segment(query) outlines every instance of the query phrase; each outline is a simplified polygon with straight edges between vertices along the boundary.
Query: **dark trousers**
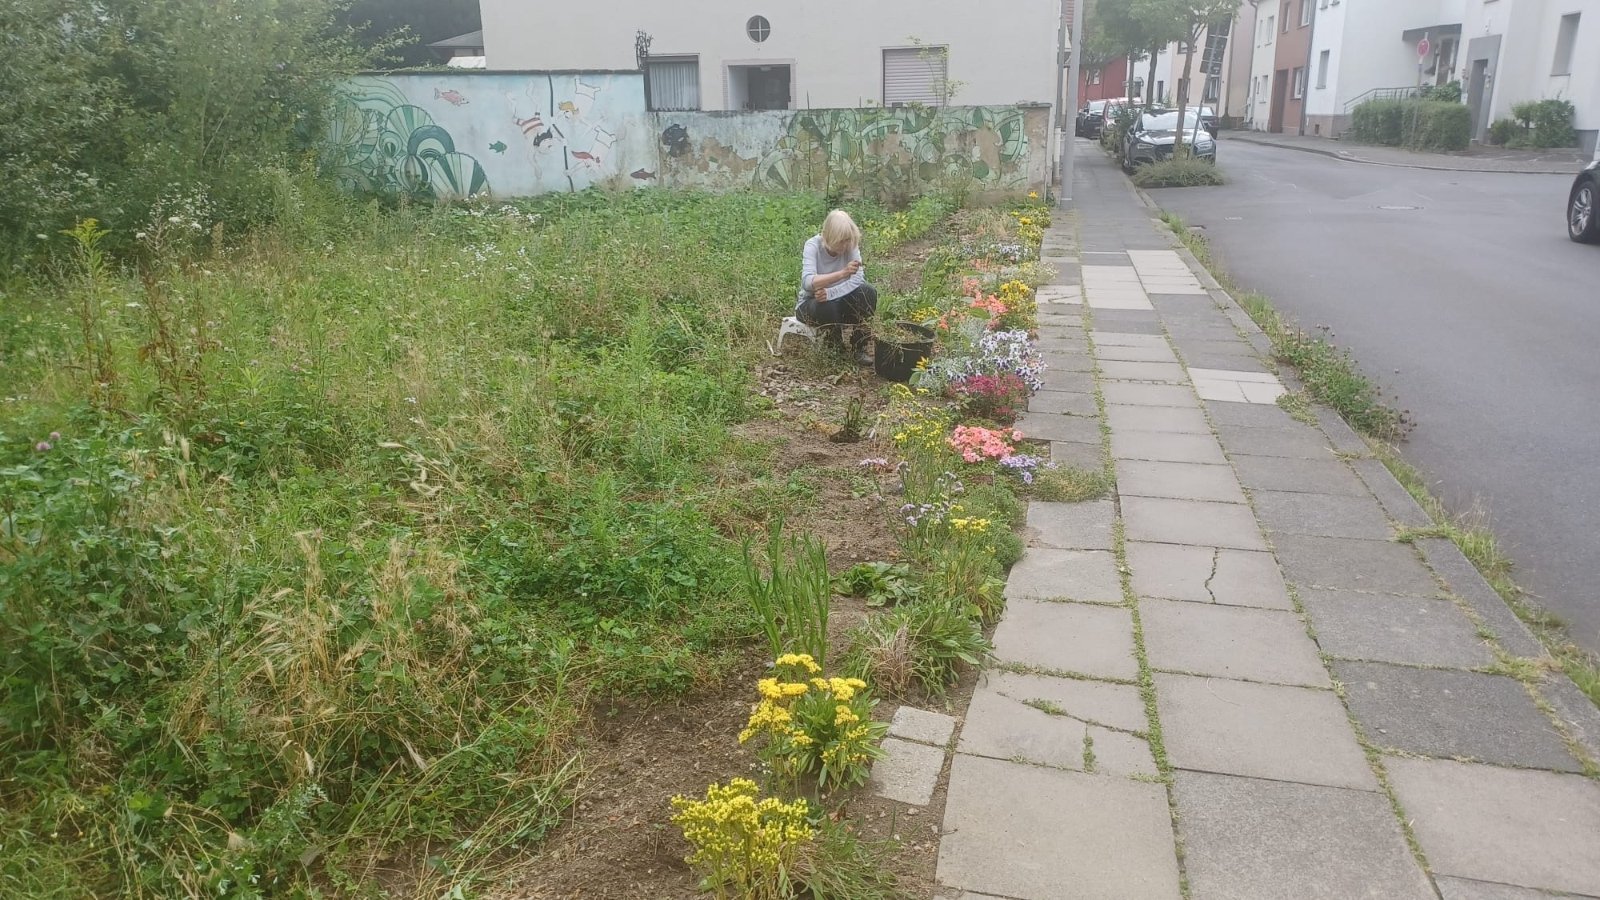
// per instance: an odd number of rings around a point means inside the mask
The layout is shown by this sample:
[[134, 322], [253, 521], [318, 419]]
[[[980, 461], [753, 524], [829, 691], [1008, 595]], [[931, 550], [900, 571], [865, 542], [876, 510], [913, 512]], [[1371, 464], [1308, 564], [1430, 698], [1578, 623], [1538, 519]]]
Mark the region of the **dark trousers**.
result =
[[[797, 309], [796, 316], [805, 324], [822, 329], [825, 343], [831, 346], [842, 346], [842, 325], [858, 325], [871, 321], [875, 315], [877, 304], [877, 292], [870, 284], [863, 284], [845, 296], [826, 302], [820, 302], [814, 298], [805, 300]], [[851, 345], [853, 349], [864, 349], [869, 336], [865, 328], [857, 328], [852, 331]]]

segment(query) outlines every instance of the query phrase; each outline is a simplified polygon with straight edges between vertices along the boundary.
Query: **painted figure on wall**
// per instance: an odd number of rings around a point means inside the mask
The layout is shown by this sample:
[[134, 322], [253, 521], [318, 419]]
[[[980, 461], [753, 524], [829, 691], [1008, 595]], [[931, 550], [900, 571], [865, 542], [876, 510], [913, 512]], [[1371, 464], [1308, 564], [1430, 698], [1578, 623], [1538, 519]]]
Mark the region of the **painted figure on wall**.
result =
[[622, 159], [613, 151], [628, 124], [626, 119], [598, 116], [593, 114], [603, 102], [604, 86], [584, 81], [582, 76], [550, 75], [532, 77], [523, 91], [506, 93], [512, 112], [512, 121], [523, 136], [529, 163], [534, 167], [534, 180], [540, 184], [563, 182], [567, 190], [576, 191], [598, 184], [621, 172]]
[[[428, 111], [411, 103], [400, 89], [382, 78], [355, 78], [341, 86], [335, 96], [335, 107], [326, 132], [323, 166], [346, 190], [430, 197], [439, 200], [461, 199], [490, 191], [487, 176], [475, 157], [458, 151], [452, 134], [437, 123]], [[454, 89], [447, 92], [437, 91], [438, 99], [460, 108], [470, 101]]]

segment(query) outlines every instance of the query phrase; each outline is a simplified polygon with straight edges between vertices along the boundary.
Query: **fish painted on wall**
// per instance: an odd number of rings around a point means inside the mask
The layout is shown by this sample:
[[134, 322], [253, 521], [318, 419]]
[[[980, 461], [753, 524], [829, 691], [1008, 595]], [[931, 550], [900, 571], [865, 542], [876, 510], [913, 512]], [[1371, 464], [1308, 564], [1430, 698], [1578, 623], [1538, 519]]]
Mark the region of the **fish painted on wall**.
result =
[[436, 88], [434, 91], [434, 98], [445, 101], [457, 107], [466, 105], [470, 102], [469, 99], [454, 89], [442, 91]]
[[642, 168], [640, 168], [631, 173], [631, 177], [641, 181], [654, 180], [656, 176], [655, 173]]
[[495, 141], [488, 146], [488, 149], [497, 154], [503, 155], [508, 148], [504, 141]]
[[524, 138], [523, 145], [535, 182], [576, 191], [602, 182], [609, 177], [624, 176], [627, 170], [620, 167], [627, 154], [616, 147], [626, 144], [626, 132], [615, 119], [608, 119], [605, 111], [610, 100], [605, 85], [586, 82], [581, 78], [547, 75], [530, 78], [522, 90], [505, 92], [512, 120]]

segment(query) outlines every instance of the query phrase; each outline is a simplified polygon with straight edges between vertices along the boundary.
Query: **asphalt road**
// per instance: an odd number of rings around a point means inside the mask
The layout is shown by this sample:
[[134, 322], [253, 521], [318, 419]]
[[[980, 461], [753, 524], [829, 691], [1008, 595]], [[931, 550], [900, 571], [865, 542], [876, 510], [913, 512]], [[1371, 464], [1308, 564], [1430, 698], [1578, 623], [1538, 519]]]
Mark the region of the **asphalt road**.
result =
[[1206, 232], [1221, 265], [1244, 287], [1259, 290], [1303, 326], [1329, 325], [1336, 343], [1350, 350], [1361, 367], [1409, 410], [1418, 425], [1402, 450], [1456, 511], [1480, 507], [1516, 562], [1518, 581], [1568, 624], [1575, 641], [1600, 651], [1600, 247], [1569, 243], [1562, 218], [1571, 177], [1434, 171], [1374, 166], [1225, 139], [1218, 160], [1231, 182], [1222, 187], [1154, 191], [1155, 201]]

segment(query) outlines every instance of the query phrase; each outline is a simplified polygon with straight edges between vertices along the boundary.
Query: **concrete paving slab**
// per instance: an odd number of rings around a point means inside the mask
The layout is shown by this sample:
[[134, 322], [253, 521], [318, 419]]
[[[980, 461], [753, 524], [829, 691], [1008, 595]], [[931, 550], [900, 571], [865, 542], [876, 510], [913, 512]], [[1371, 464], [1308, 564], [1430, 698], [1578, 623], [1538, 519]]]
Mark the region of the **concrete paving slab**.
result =
[[1116, 463], [1118, 490], [1123, 496], [1138, 496], [1211, 501], [1244, 504], [1245, 496], [1231, 469], [1224, 465], [1216, 465], [1123, 459]]
[[1322, 651], [1341, 659], [1388, 662], [1406, 665], [1469, 669], [1493, 664], [1494, 656], [1468, 617], [1449, 599], [1398, 595], [1370, 594], [1318, 588], [1301, 588], [1298, 595], [1310, 618]]
[[1333, 455], [1323, 435], [1309, 426], [1295, 423], [1293, 427], [1280, 427], [1263, 428], [1223, 425], [1217, 425], [1217, 434], [1230, 454], [1240, 454], [1318, 459], [1331, 459]]
[[1196, 394], [1204, 401], [1211, 402], [1246, 404], [1250, 402], [1239, 383], [1234, 381], [1200, 378], [1194, 378], [1193, 383]]
[[1443, 900], [1596, 900], [1591, 896], [1582, 896], [1565, 892], [1554, 893], [1532, 889], [1444, 876], [1437, 876], [1435, 880]]
[[1442, 538], [1428, 538], [1415, 541], [1415, 545], [1422, 553], [1429, 566], [1442, 578], [1451, 593], [1465, 601], [1476, 613], [1506, 651], [1518, 657], [1538, 658], [1547, 655], [1542, 645], [1450, 539]]
[[1087, 603], [1120, 604], [1123, 600], [1121, 581], [1114, 555], [1110, 552], [1028, 548], [1021, 560], [1010, 570], [1004, 595], [1009, 599], [1075, 600]]
[[1103, 378], [1116, 380], [1158, 382], [1177, 384], [1186, 384], [1188, 380], [1183, 367], [1177, 363], [1123, 361], [1102, 358], [1100, 362], [1100, 373]]
[[1139, 497], [1125, 497], [1122, 502], [1126, 539], [1136, 541], [1211, 546], [1245, 550], [1267, 550], [1255, 519], [1248, 508], [1235, 504]]
[[1102, 361], [1124, 361], [1177, 363], [1177, 357], [1169, 346], [1129, 346], [1105, 345], [1095, 347], [1095, 355]]
[[1209, 416], [1220, 427], [1276, 428], [1290, 430], [1299, 425], [1287, 412], [1276, 406], [1207, 402], [1205, 406]]
[[871, 773], [871, 785], [874, 793], [885, 798], [915, 806], [926, 806], [931, 801], [944, 765], [945, 750], [887, 736], [880, 744], [886, 756], [874, 762]]
[[1366, 498], [1371, 501], [1371, 494], [1361, 480], [1340, 460], [1333, 458], [1322, 460], [1242, 455], [1233, 456], [1233, 464], [1243, 485], [1255, 491], [1284, 491]]
[[1592, 761], [1600, 762], [1600, 709], [1577, 686], [1572, 680], [1560, 672], [1546, 674], [1544, 682], [1537, 688], [1552, 708], [1552, 713], [1578, 745], [1587, 753]]
[[1173, 766], [1183, 769], [1375, 791], [1378, 784], [1354, 735], [1341, 703], [1331, 691], [1182, 675], [1156, 674], [1155, 681], [1165, 747]]
[[1142, 333], [1126, 333], [1105, 329], [1098, 329], [1091, 332], [1091, 338], [1097, 348], [1104, 346], [1123, 346], [1156, 347], [1169, 348], [1166, 338], [1160, 335], [1153, 335]]
[[1040, 392], [1028, 399], [1028, 412], [1065, 414], [1089, 417], [1097, 416], [1099, 411], [1094, 393], [1088, 392], [1055, 391], [1048, 390]]
[[993, 656], [999, 662], [1115, 680], [1131, 680], [1137, 677], [1130, 610], [1119, 607], [1013, 598], [1009, 602], [993, 637]]
[[1064, 441], [1051, 441], [1050, 446], [1050, 460], [1060, 465], [1069, 465], [1080, 469], [1099, 470], [1105, 467], [1105, 452], [1103, 446], [1097, 441], [1093, 443]]
[[1197, 407], [1164, 407], [1111, 404], [1107, 406], [1107, 422], [1111, 429], [1209, 435], [1211, 431], [1209, 422]]
[[980, 675], [979, 688], [993, 691], [1020, 701], [1045, 701], [1058, 707], [1069, 715], [1084, 722], [1110, 728], [1133, 732], [1143, 732], [1149, 727], [1143, 701], [1135, 685], [1017, 673], [991, 669]]
[[1025, 440], [1053, 440], [1082, 442], [1086, 443], [1100, 441], [1101, 434], [1098, 421], [1090, 417], [1076, 416], [1031, 411], [1019, 417], [1014, 427], [1021, 431]]
[[1387, 800], [1382, 795], [1361, 791], [1179, 770], [1174, 777], [1174, 792], [1191, 900], [1354, 900], [1432, 900], [1434, 895], [1427, 878], [1412, 856]]
[[1152, 310], [1153, 306], [1142, 290], [1134, 291], [1109, 290], [1090, 287], [1086, 292], [1086, 302], [1091, 309], [1102, 310]]
[[1411, 594], [1421, 596], [1435, 596], [1438, 592], [1437, 584], [1409, 547], [1402, 544], [1352, 539], [1283, 534], [1273, 538], [1276, 554], [1288, 581], [1304, 586], [1316, 586], [1369, 592]]
[[1063, 372], [1092, 372], [1094, 364], [1091, 354], [1066, 351], [1043, 351], [1041, 355], [1041, 359], [1045, 366], [1047, 372], [1053, 374]]
[[1109, 499], [1074, 503], [1033, 501], [1027, 505], [1026, 522], [1029, 532], [1029, 543], [1035, 546], [1060, 549], [1112, 550], [1112, 526], [1116, 516], [1115, 503]]
[[1382, 663], [1341, 661], [1333, 664], [1334, 675], [1345, 684], [1345, 695], [1353, 716], [1361, 724], [1369, 742], [1380, 747], [1428, 756], [1451, 758], [1466, 757], [1496, 764], [1577, 772], [1582, 768], [1566, 749], [1562, 737], [1550, 719], [1536, 705], [1521, 683], [1508, 677], [1471, 672], [1412, 668]]
[[1188, 386], [1126, 382], [1105, 382], [1101, 388], [1103, 399], [1108, 404], [1120, 404], [1150, 406], [1198, 408], [1199, 400]]
[[1093, 394], [1096, 386], [1093, 373], [1087, 370], [1075, 371], [1057, 368], [1047, 370], [1044, 387], [1040, 393], [1065, 392]]
[[[1247, 341], [1234, 334], [1229, 338], [1221, 340], [1209, 340], [1192, 337], [1176, 338], [1173, 342], [1181, 354], [1186, 356], [1197, 353], [1209, 353], [1225, 355], [1253, 357], [1258, 355], [1256, 349]], [[1230, 368], [1223, 366], [1210, 367], [1211, 368]]]
[[1370, 449], [1365, 440], [1352, 428], [1344, 420], [1339, 414], [1325, 406], [1318, 404], [1313, 407], [1314, 413], [1323, 432], [1329, 439], [1335, 449], [1343, 453], [1360, 454], [1369, 454]]
[[1596, 835], [1600, 835], [1600, 784], [1578, 775], [1510, 769], [1451, 761], [1391, 758], [1384, 761], [1392, 787], [1435, 874], [1579, 894], [1600, 895], [1600, 853], [1595, 853]]
[[1208, 586], [1215, 569], [1217, 548], [1128, 541], [1125, 545], [1127, 564], [1131, 571], [1131, 585], [1136, 595], [1142, 598], [1158, 598], [1203, 603], [1215, 602]]
[[1083, 303], [1083, 295], [1081, 287], [1077, 285], [1055, 284], [1041, 285], [1037, 290], [1036, 295], [1037, 302], [1041, 304], [1061, 304], [1074, 305]]
[[1010, 697], [980, 688], [973, 695], [957, 746], [958, 753], [1080, 771], [1085, 770], [1085, 739], [1089, 726], [1071, 717], [1053, 715]]
[[1175, 600], [1141, 599], [1139, 608], [1148, 663], [1153, 669], [1280, 684], [1326, 688], [1332, 683], [1303, 624], [1294, 612], [1204, 604]]
[[1272, 554], [1225, 549], [1218, 549], [1215, 572], [1210, 583], [1210, 591], [1218, 604], [1268, 609], [1288, 610], [1293, 608], [1281, 572]]
[[1190, 434], [1125, 430], [1113, 430], [1111, 437], [1112, 456], [1116, 459], [1135, 459], [1155, 461], [1183, 462], [1222, 465], [1227, 462], [1215, 437], [1209, 434]]
[[1433, 520], [1378, 459], [1357, 459], [1352, 461], [1352, 466], [1376, 497], [1389, 517], [1402, 525], [1417, 528], [1426, 527], [1433, 524]]
[[896, 711], [891, 721], [889, 735], [906, 740], [941, 747], [947, 746], [954, 731], [956, 720], [952, 716], [908, 706], [901, 706]]
[[1179, 900], [1181, 894], [1166, 791], [1162, 785], [958, 755], [953, 764], [936, 877], [941, 884], [1021, 900]]
[[1252, 499], [1258, 518], [1268, 532], [1386, 541], [1393, 537], [1394, 531], [1374, 498], [1259, 490], [1252, 493]]

